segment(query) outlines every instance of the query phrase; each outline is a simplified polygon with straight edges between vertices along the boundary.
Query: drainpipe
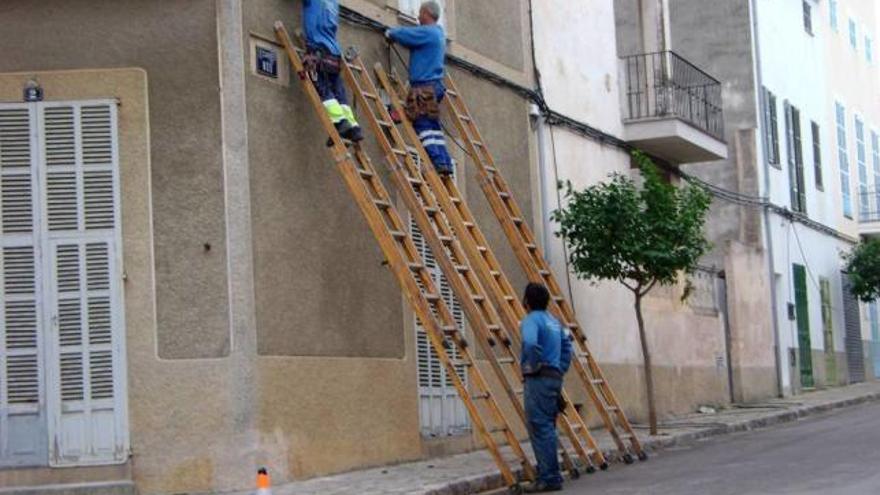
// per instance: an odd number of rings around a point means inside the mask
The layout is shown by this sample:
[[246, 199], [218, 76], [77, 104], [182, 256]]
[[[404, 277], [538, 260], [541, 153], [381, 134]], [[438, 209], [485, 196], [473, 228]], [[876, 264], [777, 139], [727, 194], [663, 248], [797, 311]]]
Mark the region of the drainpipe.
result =
[[547, 173], [547, 160], [546, 155], [547, 147], [545, 133], [546, 129], [546, 125], [544, 117], [536, 104], [530, 104], [530, 116], [533, 119], [537, 135], [540, 199], [541, 204], [542, 236], [543, 249], [549, 260], [550, 259], [551, 235], [550, 207], [548, 186], [549, 180]]
[[[780, 340], [780, 332], [778, 320], [778, 297], [775, 280], [775, 268], [772, 233], [769, 208], [765, 205], [763, 210], [766, 244], [767, 244], [769, 280], [771, 292], [772, 320], [774, 336], [775, 356], [778, 396], [783, 398], [784, 394], [782, 371]], [[756, 91], [761, 91], [763, 87], [758, 26], [758, 17], [756, 0], [750, 0], [750, 8], [752, 15], [752, 26], [754, 41], [756, 76]], [[764, 174], [763, 185], [769, 199], [771, 191], [770, 176], [771, 171], [767, 159], [766, 139], [761, 138], [763, 152], [762, 157]]]

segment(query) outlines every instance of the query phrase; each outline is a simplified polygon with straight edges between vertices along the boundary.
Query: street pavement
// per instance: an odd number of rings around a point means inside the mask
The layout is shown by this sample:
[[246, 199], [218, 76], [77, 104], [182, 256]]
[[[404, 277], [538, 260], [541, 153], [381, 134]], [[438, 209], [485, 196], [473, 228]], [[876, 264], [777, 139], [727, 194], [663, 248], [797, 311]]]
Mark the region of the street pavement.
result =
[[880, 404], [872, 403], [771, 428], [709, 439], [686, 447], [672, 447], [654, 453], [649, 461], [629, 466], [615, 465], [607, 472], [568, 482], [563, 493], [614, 495], [658, 494], [671, 495], [815, 495], [880, 495]]

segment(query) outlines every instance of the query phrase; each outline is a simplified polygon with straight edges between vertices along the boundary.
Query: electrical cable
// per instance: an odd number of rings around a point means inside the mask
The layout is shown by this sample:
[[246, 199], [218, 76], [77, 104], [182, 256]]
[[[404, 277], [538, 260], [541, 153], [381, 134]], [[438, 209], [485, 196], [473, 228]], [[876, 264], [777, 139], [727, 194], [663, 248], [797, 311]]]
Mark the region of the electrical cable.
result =
[[[574, 307], [573, 303], [575, 300], [573, 294], [571, 278], [571, 271], [567, 241], [563, 236], [562, 241], [566, 278], [569, 297], [569, 301], [572, 301], [572, 307]], [[549, 126], [551, 141], [551, 146], [553, 158], [555, 184], [559, 184], [559, 173], [558, 169], [556, 145], [554, 130], [553, 126]], [[561, 210], [562, 208], [562, 200], [559, 188], [556, 186], [557, 208]]]

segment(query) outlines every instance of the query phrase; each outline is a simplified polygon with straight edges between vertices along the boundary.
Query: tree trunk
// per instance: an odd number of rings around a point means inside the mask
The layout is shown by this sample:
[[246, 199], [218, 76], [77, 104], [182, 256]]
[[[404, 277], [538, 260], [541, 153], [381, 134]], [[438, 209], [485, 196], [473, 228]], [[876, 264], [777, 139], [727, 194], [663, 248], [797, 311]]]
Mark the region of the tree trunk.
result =
[[643, 357], [648, 407], [649, 422], [651, 435], [657, 435], [657, 420], [654, 395], [654, 387], [651, 360], [642, 312], [642, 295], [637, 293], [635, 296], [635, 309]]

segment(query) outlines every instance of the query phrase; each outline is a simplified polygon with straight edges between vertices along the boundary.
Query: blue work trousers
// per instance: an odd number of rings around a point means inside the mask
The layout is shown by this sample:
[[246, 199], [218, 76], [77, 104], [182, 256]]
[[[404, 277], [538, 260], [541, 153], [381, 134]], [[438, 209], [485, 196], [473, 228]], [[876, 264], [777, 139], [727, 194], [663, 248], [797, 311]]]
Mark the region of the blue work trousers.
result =
[[524, 391], [525, 396], [524, 401], [530, 440], [536, 457], [538, 473], [538, 480], [549, 486], [562, 485], [563, 479], [560, 470], [557, 452], [558, 442], [556, 427], [556, 421], [558, 413], [558, 401], [562, 391], [562, 378], [538, 376], [529, 376], [525, 378]]
[[[440, 121], [441, 120], [422, 115], [418, 117], [412, 122], [414, 129], [434, 166], [440, 173], [453, 173], [453, 163], [447, 149], [445, 137]], [[445, 96], [446, 90], [445, 86], [439, 80], [431, 83], [426, 83], [433, 86], [435, 93], [438, 106]]]

